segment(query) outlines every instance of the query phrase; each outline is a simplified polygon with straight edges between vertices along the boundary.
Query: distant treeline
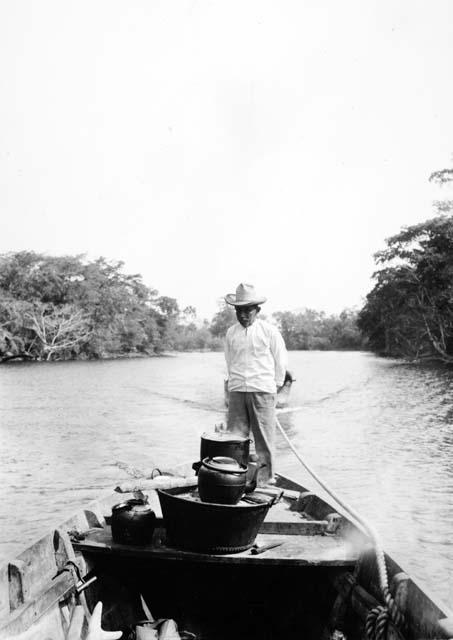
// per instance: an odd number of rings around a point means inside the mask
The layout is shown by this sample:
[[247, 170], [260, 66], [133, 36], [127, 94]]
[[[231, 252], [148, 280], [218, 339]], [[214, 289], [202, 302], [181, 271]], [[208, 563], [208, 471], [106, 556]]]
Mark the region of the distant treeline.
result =
[[[88, 262], [83, 256], [69, 256], [57, 257], [25, 251], [0, 255], [0, 361], [22, 358], [41, 360], [94, 359], [158, 354], [170, 350], [221, 350], [226, 329], [236, 321], [234, 309], [225, 303], [211, 321], [198, 321], [195, 308], [189, 307], [181, 310], [176, 299], [161, 295], [155, 290], [146, 286], [139, 274], [124, 274], [122, 263], [109, 261], [103, 258]], [[336, 317], [310, 310], [305, 310], [297, 313], [287, 311], [274, 314], [274, 320], [279, 327], [289, 349], [359, 349], [364, 345], [356, 323], [356, 312], [346, 310]]]
[[[309, 309], [305, 309], [298, 312], [287, 311], [274, 313], [271, 320], [277, 325], [289, 350], [356, 350], [364, 347], [364, 340], [357, 326], [357, 312], [353, 310], [345, 310], [339, 315], [330, 315]], [[228, 327], [236, 321], [234, 310], [227, 304], [215, 315], [210, 326], [211, 333], [217, 337], [223, 337]], [[264, 309], [260, 313], [260, 317], [265, 318]]]
[[[170, 350], [221, 350], [227, 328], [236, 321], [234, 309], [223, 303], [212, 320], [198, 320], [193, 306], [180, 310], [176, 299], [162, 295], [144, 284], [139, 274], [124, 274], [123, 263], [100, 258], [91, 262], [80, 256], [51, 257], [28, 251], [0, 255], [0, 362], [16, 358], [39, 360], [90, 359], [157, 354]], [[271, 319], [279, 328], [289, 350], [338, 350], [369, 349], [381, 355], [418, 360], [438, 360], [453, 364], [453, 200], [442, 200], [435, 203], [438, 215], [423, 223], [404, 228], [386, 241], [386, 248], [374, 255], [379, 268], [374, 275], [376, 284], [367, 296], [364, 307], [359, 311], [347, 309], [338, 315], [330, 315], [310, 309], [274, 313]], [[453, 183], [453, 169], [443, 169], [430, 175], [430, 181], [442, 185]]]

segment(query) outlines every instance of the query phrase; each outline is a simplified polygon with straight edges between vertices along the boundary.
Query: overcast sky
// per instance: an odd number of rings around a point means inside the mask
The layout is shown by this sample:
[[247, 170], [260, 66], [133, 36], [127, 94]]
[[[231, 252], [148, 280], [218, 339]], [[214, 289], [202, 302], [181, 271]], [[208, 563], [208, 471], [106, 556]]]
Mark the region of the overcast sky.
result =
[[53, 255], [84, 253], [124, 261], [127, 273], [141, 273], [145, 283], [185, 305], [195, 305], [200, 316], [211, 317], [221, 296], [234, 290], [239, 281], [253, 282], [268, 299], [267, 312], [305, 307], [334, 312], [361, 304], [370, 287], [374, 252], [382, 248], [385, 238], [434, 214], [430, 203], [444, 194], [427, 182], [430, 172], [452, 165], [452, 116], [453, 4], [452, 0], [400, 1], [332, 0], [254, 1], [56, 0], [0, 0], [0, 252], [28, 249]]

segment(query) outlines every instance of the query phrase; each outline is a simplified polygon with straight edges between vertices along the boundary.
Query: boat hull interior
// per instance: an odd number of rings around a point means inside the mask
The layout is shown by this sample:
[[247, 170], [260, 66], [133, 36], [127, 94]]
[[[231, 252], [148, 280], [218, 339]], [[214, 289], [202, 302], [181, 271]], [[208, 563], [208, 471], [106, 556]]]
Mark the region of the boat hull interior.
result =
[[179, 628], [194, 633], [199, 640], [223, 640], [240, 639], [259, 640], [283, 638], [287, 640], [305, 638], [314, 640], [321, 638], [335, 601], [336, 591], [330, 579], [338, 570], [303, 567], [251, 566], [190, 562], [153, 560], [144, 563], [141, 559], [123, 559], [112, 564], [108, 558], [96, 562], [96, 570], [102, 577], [92, 594], [93, 600], [102, 599], [104, 606], [104, 627], [114, 630], [128, 628], [144, 617], [140, 602], [141, 593], [155, 618], [170, 618], [176, 620]]
[[[406, 574], [392, 558], [385, 556], [390, 592], [401, 619], [397, 621], [390, 618], [380, 582], [375, 550], [367, 533], [316, 494], [281, 475], [272, 491], [279, 492], [280, 499], [269, 511], [259, 530], [254, 546], [238, 553], [216, 554], [182, 550], [168, 543], [157, 490], [193, 490], [197, 483], [190, 466], [186, 476], [169, 474], [149, 481], [148, 491], [149, 502], [156, 514], [156, 525], [151, 543], [138, 545], [114, 542], [110, 525], [113, 506], [125, 499], [117, 493], [107, 496], [78, 513], [23, 552], [0, 567], [0, 640], [86, 640], [92, 610], [99, 601], [103, 603], [102, 628], [107, 631], [122, 630], [124, 640], [134, 640], [136, 625], [147, 618], [175, 620], [182, 640], [271, 640], [275, 639], [358, 640], [367, 637], [367, 628], [374, 611], [387, 618], [377, 639], [401, 640], [453, 638], [453, 619], [451, 614]], [[126, 486], [118, 490], [129, 495], [134, 487]]]

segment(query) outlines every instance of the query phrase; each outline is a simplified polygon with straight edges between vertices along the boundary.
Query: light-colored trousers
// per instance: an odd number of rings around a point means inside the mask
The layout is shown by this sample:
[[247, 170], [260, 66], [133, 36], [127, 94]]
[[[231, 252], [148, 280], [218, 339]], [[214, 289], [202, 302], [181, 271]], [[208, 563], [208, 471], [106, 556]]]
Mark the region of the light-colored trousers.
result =
[[254, 441], [254, 447], [260, 463], [265, 464], [258, 473], [258, 484], [264, 484], [269, 480], [274, 478], [274, 448], [276, 421], [276, 394], [264, 392], [249, 392], [231, 391], [229, 395], [227, 430], [248, 438], [252, 432]]

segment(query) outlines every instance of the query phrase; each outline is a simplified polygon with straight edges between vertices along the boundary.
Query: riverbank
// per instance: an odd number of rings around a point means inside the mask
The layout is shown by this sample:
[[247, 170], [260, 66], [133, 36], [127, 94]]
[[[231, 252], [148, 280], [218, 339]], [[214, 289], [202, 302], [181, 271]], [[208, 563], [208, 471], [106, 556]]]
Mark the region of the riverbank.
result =
[[171, 357], [175, 356], [178, 352], [163, 352], [161, 353], [135, 353], [111, 355], [111, 354], [102, 357], [90, 358], [82, 356], [77, 358], [55, 359], [50, 360], [42, 359], [35, 359], [30, 357], [18, 356], [12, 356], [0, 359], [0, 364], [9, 364], [21, 362], [33, 363], [54, 362], [92, 362], [105, 361], [126, 360], [143, 359], [154, 358]]
[[[158, 353], [139, 353], [135, 352], [131, 353], [110, 354], [105, 356], [89, 357], [82, 355], [76, 358], [66, 358], [59, 359], [55, 358], [51, 360], [41, 359], [35, 359], [31, 357], [21, 356], [12, 356], [0, 359], [0, 364], [5, 364], [17, 362], [76, 362], [90, 362], [122, 360], [127, 360], [169, 357], [174, 357], [180, 354], [201, 353], [223, 353], [223, 348], [217, 348], [184, 349], [178, 350], [169, 350]], [[351, 352], [372, 353], [366, 350], [358, 349], [316, 349], [288, 350], [289, 354], [293, 351], [322, 352]]]

